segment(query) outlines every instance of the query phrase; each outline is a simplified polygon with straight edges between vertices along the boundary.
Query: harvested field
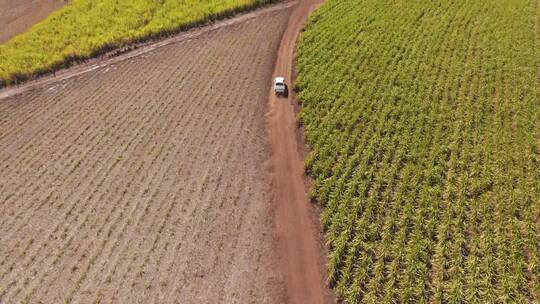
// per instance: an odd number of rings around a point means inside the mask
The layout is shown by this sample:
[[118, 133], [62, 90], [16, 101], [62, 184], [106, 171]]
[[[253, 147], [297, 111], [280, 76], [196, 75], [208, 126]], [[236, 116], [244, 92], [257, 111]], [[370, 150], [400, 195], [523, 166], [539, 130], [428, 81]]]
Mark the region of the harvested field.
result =
[[269, 154], [264, 118], [275, 55], [289, 14], [288, 9], [261, 16], [243, 23], [222, 28], [184, 42], [163, 47], [149, 53], [66, 80], [51, 87], [0, 100], [0, 288], [0, 303], [40, 302], [49, 303], [78, 302], [151, 303], [281, 303], [282, 285], [272, 253], [272, 214], [269, 210], [270, 182], [266, 178], [264, 163]]
[[36, 23], [47, 17], [50, 13], [64, 5], [68, 1], [62, 0], [42, 0], [38, 1], [34, 0], [0, 0], [0, 44], [8, 40], [14, 36], [25, 31]]

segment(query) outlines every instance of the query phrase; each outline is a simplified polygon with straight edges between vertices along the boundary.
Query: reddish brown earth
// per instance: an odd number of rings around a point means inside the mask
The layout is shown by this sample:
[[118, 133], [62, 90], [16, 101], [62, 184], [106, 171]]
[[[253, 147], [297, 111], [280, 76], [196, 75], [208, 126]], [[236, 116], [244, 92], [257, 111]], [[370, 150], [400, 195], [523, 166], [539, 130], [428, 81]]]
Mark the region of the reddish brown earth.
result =
[[[297, 104], [297, 97], [291, 88], [288, 98], [278, 98], [271, 91], [269, 96], [270, 110], [267, 121], [272, 152], [271, 162], [274, 190], [274, 201], [276, 205], [276, 221], [278, 242], [281, 259], [281, 266], [285, 279], [287, 290], [288, 303], [330, 303], [335, 302], [335, 298], [327, 286], [325, 278], [325, 264], [324, 247], [321, 237], [319, 220], [316, 210], [310, 205], [305, 180], [302, 150], [304, 146], [297, 136], [298, 127], [294, 109]], [[283, 76], [292, 83], [293, 69], [296, 41], [310, 13], [322, 4], [325, 0], [308, 0], [299, 2], [291, 14], [287, 28], [283, 36], [279, 50], [274, 73], [274, 77]]]
[[141, 53], [60, 81], [42, 83], [0, 100], [0, 245], [0, 303], [285, 303], [283, 280], [276, 258], [273, 233], [274, 226], [271, 183], [266, 166], [270, 153], [265, 118], [274, 62], [290, 11], [283, 5], [280, 10], [266, 11], [250, 18]]
[[0, 0], [0, 43], [5, 42], [14, 36], [27, 30], [36, 23], [44, 19], [52, 12], [63, 6], [68, 1], [62, 0]]

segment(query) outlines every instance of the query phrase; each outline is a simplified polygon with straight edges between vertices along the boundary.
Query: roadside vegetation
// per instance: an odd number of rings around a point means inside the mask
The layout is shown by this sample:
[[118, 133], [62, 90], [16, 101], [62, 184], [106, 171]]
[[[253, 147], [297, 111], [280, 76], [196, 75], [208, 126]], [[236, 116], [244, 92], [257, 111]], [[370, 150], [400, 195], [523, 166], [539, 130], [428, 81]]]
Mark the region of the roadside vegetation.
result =
[[312, 18], [301, 38], [299, 53], [299, 78], [296, 85], [303, 106], [301, 117], [312, 152], [306, 162], [306, 169], [316, 181], [311, 195], [325, 206], [322, 220], [329, 245], [329, 280], [339, 295], [349, 303], [540, 303], [540, 0], [497, 1], [444, 1], [330, 0]]
[[84, 59], [89, 58], [128, 44], [179, 31], [198, 24], [214, 20], [270, 1], [272, 0], [208, 0], [204, 1], [194, 0], [179, 1], [169, 0], [158, 1], [142, 0], [73, 0], [63, 8], [53, 13], [46, 19], [33, 27], [27, 32], [15, 37], [0, 47], [0, 87], [14, 83], [65, 67]]

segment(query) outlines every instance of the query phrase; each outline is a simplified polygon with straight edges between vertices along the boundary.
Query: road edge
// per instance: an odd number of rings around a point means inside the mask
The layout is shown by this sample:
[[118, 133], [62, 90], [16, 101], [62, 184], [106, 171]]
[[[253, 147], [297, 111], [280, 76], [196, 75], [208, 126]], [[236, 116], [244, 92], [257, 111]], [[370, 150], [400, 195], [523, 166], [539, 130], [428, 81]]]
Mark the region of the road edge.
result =
[[275, 208], [275, 238], [279, 252], [280, 266], [285, 282], [288, 303], [335, 303], [337, 299], [327, 284], [326, 257], [326, 249], [320, 221], [320, 209], [310, 203], [308, 191], [311, 183], [304, 171], [304, 159], [308, 150], [297, 122], [298, 99], [291, 85], [296, 75], [296, 49], [299, 36], [312, 12], [325, 2], [325, 0], [305, 0], [299, 2], [293, 9], [278, 51], [273, 76], [284, 76], [290, 88], [288, 98], [277, 98], [271, 89], [269, 95], [269, 110], [267, 114], [267, 125], [271, 150], [269, 164], [273, 190], [273, 204]]
[[293, 7], [297, 3], [290, 1], [286, 1], [259, 8], [254, 10], [231, 18], [221, 20], [209, 25], [198, 27], [185, 31], [164, 39], [137, 44], [130, 45], [123, 49], [117, 49], [98, 57], [89, 59], [82, 63], [71, 67], [47, 74], [47, 75], [17, 85], [0, 88], [0, 102], [6, 98], [24, 93], [36, 89], [45, 88], [49, 86], [78, 76], [86, 73], [149, 53], [159, 48], [173, 44], [184, 42], [210, 32], [255, 18], [262, 15]]

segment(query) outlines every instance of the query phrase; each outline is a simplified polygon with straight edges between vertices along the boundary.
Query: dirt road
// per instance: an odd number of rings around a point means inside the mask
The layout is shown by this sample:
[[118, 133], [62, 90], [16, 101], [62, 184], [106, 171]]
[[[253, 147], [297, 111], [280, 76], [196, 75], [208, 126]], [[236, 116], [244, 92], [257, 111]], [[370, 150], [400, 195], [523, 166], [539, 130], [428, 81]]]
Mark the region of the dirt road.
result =
[[[294, 93], [290, 88], [288, 98], [277, 98], [271, 90], [269, 99], [270, 109], [267, 121], [272, 154], [271, 161], [276, 212], [277, 237], [281, 256], [281, 267], [285, 278], [289, 303], [331, 303], [336, 301], [325, 283], [325, 261], [324, 252], [319, 230], [319, 222], [314, 209], [309, 203], [303, 168], [303, 158], [300, 152], [302, 147], [298, 144], [296, 119], [293, 105], [298, 102]], [[274, 76], [284, 76], [291, 85], [292, 71], [294, 61], [295, 47], [298, 36], [310, 13], [322, 4], [325, 0], [308, 0], [300, 1], [291, 14], [287, 28], [283, 36], [276, 61]]]
[[44, 19], [52, 12], [63, 6], [68, 1], [62, 0], [0, 0], [0, 44], [8, 40], [14, 36], [25, 31], [38, 22]]

